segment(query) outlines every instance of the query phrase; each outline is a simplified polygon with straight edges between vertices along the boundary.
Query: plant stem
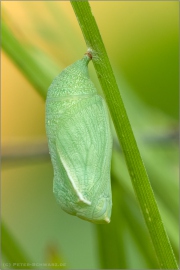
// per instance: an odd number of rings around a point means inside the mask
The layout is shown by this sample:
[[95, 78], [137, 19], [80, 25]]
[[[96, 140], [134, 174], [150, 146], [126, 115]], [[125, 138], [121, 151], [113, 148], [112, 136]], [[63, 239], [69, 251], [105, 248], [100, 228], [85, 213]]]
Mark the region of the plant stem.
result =
[[147, 226], [150, 234], [161, 269], [178, 269], [177, 263], [162, 221], [158, 207], [149, 181], [148, 176], [141, 157], [133, 132], [115, 79], [100, 33], [94, 17], [92, 14], [88, 1], [71, 1], [71, 3], [82, 31], [87, 47], [92, 49], [93, 63], [103, 90], [104, 94], [117, 134], [120, 143], [122, 147], [128, 168], [132, 183], [144, 217]]

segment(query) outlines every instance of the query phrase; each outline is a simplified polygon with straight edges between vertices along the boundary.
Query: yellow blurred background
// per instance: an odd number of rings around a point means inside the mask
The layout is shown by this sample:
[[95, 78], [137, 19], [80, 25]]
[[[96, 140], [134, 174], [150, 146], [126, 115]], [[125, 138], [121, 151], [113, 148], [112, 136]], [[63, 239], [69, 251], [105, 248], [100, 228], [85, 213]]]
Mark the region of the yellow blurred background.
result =
[[[34, 262], [43, 261], [50, 257], [48, 250], [54, 247], [62, 262], [66, 262], [66, 267], [74, 269], [91, 269], [100, 267], [97, 232], [94, 225], [65, 214], [56, 203], [52, 193], [53, 170], [48, 156], [47, 141], [45, 131], [45, 108], [43, 99], [24, 75], [22, 71], [2, 49], [1, 54], [1, 100], [2, 122], [2, 154], [4, 158], [2, 169], [2, 216], [12, 233], [25, 251]], [[143, 105], [163, 116], [152, 120], [151, 124], [155, 122], [162, 123], [162, 129], [171, 133], [171, 128], [176, 130], [178, 118], [178, 47], [179, 29], [178, 22], [179, 18], [178, 3], [169, 1], [90, 1], [91, 8], [96, 19], [111, 62], [118, 79], [124, 81], [136, 96], [143, 101]], [[52, 79], [64, 68], [80, 58], [86, 50], [85, 43], [77, 21], [69, 1], [2, 1], [1, 5], [2, 9], [2, 17], [15, 36], [35, 60], [39, 63]], [[127, 268], [138, 269], [139, 264], [143, 269], [150, 266], [131, 236], [126, 230], [123, 238], [132, 245], [126, 248], [128, 258]], [[177, 145], [173, 145], [166, 155], [165, 160], [169, 162], [171, 167], [169, 172], [172, 176], [171, 181], [177, 183], [178, 171], [177, 163], [178, 163]], [[99, 89], [96, 76], [91, 63], [90, 73], [94, 82]], [[132, 123], [137, 134], [142, 133], [132, 116]], [[129, 103], [129, 108], [134, 106], [133, 98]], [[158, 130], [159, 124], [155, 127], [151, 126], [150, 130]], [[122, 90], [122, 93], [126, 100], [126, 89]], [[161, 154], [164, 161], [164, 149]], [[159, 198], [160, 203], [163, 204], [163, 199]], [[173, 239], [176, 244], [176, 234]], [[147, 129], [149, 123], [145, 122]], [[140, 110], [136, 106], [135, 111]]]

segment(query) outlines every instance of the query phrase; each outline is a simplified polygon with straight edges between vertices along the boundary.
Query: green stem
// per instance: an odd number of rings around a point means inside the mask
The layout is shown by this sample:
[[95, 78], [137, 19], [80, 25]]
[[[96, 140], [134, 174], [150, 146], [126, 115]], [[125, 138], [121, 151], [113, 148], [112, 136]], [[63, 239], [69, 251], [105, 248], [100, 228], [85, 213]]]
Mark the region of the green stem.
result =
[[99, 78], [100, 83], [104, 92], [104, 95], [112, 117], [119, 141], [121, 144], [123, 150], [133, 186], [140, 205], [141, 209], [153, 243], [160, 266], [160, 268], [167, 269], [178, 269], [177, 263], [162, 221], [156, 201], [149, 181], [148, 176], [135, 140], [131, 126], [118, 88], [102, 39], [97, 25], [89, 4], [88, 1], [72, 1], [71, 3], [82, 31], [86, 44], [92, 51], [93, 63]]

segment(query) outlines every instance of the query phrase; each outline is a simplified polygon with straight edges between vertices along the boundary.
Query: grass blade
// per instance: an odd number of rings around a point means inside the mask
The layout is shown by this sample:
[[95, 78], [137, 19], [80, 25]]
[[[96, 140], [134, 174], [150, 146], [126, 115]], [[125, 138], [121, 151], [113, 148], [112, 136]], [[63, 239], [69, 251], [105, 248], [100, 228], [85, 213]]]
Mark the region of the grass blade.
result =
[[[16, 239], [13, 236], [7, 227], [4, 223], [5, 222], [1, 222], [1, 226], [2, 246], [2, 253], [8, 261], [8, 265], [10, 262], [11, 266], [9, 267], [14, 269], [21, 268], [25, 268], [29, 269], [33, 267], [28, 266], [27, 263], [31, 264], [31, 262], [30, 260], [18, 243]], [[21, 263], [22, 265], [20, 266], [16, 265], [19, 263]], [[23, 262], [26, 265], [24, 266], [23, 266]]]

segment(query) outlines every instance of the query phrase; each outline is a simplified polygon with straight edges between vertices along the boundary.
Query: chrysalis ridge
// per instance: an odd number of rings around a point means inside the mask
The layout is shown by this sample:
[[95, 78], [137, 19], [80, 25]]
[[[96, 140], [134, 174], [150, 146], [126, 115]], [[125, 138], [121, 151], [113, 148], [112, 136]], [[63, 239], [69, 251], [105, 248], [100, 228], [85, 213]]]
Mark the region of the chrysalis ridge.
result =
[[109, 223], [111, 215], [112, 201], [110, 177], [110, 169], [112, 150], [112, 139], [107, 108], [103, 98], [99, 96], [94, 85], [89, 77], [88, 70], [88, 64], [91, 59], [90, 55], [86, 54], [82, 59], [69, 66], [60, 73], [53, 81], [48, 90], [46, 104], [46, 130], [48, 141], [49, 150], [54, 171], [53, 191], [58, 202], [63, 210], [72, 215], [78, 216], [80, 218], [95, 223]]

